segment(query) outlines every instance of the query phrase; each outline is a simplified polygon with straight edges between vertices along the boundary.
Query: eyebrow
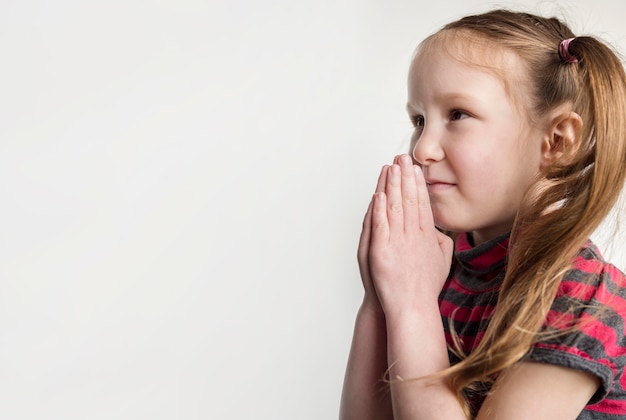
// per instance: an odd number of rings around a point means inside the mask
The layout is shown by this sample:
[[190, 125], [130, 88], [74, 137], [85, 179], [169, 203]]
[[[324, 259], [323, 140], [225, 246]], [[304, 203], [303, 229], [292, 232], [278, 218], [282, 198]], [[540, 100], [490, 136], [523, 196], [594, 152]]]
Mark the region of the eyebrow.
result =
[[[437, 95], [436, 100], [439, 101], [445, 101], [443, 102], [450, 101], [460, 100], [467, 101], [480, 101], [480, 97], [477, 95], [455, 92], [451, 92], [447, 93]], [[409, 113], [411, 110], [411, 105], [409, 101], [406, 105], [406, 109]]]
[[472, 100], [479, 99], [477, 96], [469, 94], [453, 92], [449, 92], [451, 93], [446, 93], [439, 96], [438, 100], [439, 98], [447, 100], [458, 99], [470, 99]]

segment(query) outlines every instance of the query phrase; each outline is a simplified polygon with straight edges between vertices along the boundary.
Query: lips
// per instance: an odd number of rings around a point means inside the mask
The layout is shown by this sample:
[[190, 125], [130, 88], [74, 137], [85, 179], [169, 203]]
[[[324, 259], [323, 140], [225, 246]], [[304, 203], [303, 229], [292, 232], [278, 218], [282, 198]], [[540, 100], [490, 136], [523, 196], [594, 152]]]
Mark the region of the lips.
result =
[[456, 184], [449, 182], [441, 180], [435, 179], [426, 179], [426, 183], [428, 186], [435, 185], [449, 185], [451, 186]]
[[427, 179], [426, 182], [428, 191], [431, 192], [437, 192], [447, 190], [455, 186], [456, 184], [441, 180], [435, 179]]

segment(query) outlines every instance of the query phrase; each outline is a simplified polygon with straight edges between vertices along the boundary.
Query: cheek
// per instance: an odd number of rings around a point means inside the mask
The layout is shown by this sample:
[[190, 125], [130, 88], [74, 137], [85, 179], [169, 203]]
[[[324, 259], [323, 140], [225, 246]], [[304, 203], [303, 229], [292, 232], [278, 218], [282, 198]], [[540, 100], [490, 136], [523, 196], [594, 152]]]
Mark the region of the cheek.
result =
[[518, 178], [520, 175], [518, 167], [501, 156], [495, 156], [489, 153], [471, 153], [467, 152], [463, 160], [456, 167], [456, 175], [459, 182], [462, 194], [474, 205], [478, 206], [482, 206], [498, 198], [495, 196], [513, 198], [511, 194], [518, 190], [520, 183]]
[[469, 183], [472, 184], [484, 185], [489, 182], [500, 173], [497, 162], [492, 153], [476, 148], [460, 148], [454, 151], [454, 155], [449, 156], [459, 181], [465, 184]]

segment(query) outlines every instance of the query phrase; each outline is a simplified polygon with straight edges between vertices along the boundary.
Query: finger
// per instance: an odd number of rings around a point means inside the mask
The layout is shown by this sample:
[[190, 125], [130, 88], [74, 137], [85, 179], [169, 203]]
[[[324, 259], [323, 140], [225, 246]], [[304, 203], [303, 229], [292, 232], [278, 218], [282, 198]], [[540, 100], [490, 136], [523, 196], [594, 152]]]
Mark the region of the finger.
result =
[[[364, 218], [361, 237], [359, 244], [359, 256], [361, 257], [367, 258], [369, 250], [369, 246], [371, 235], [372, 216], [373, 206], [375, 199], [375, 194], [371, 200]], [[377, 183], [375, 193], [384, 193], [389, 169], [389, 165], [384, 165], [381, 170]]]
[[388, 224], [389, 222], [389, 229], [393, 231], [402, 231], [404, 226], [403, 215], [403, 209], [401, 187], [401, 170], [399, 165], [393, 163], [389, 168], [385, 190]]
[[405, 231], [413, 231], [419, 228], [418, 193], [416, 178], [411, 158], [407, 155], [402, 155], [399, 160], [399, 162], [401, 169], [401, 188], [404, 222], [404, 227]]
[[376, 189], [376, 192], [384, 192], [385, 190], [387, 175], [389, 170], [389, 166], [388, 165], [384, 165], [379, 176]]
[[413, 165], [417, 191], [417, 204], [419, 216], [419, 226], [423, 229], [430, 229], [434, 228], [434, 222], [433, 215], [426, 183], [422, 170], [419, 166]]
[[380, 192], [374, 194], [373, 204], [372, 205], [371, 220], [370, 243], [372, 248], [376, 242], [386, 242], [389, 235], [389, 227], [387, 209], [387, 202], [388, 200], [385, 193]]
[[357, 258], [360, 264], [367, 264], [371, 234], [372, 210], [374, 198], [373, 197], [368, 206], [368, 208], [364, 217], [361, 234], [359, 242], [357, 254]]
[[437, 230], [437, 237], [439, 246], [442, 251], [446, 262], [450, 262], [452, 258], [453, 253], [454, 243], [452, 239], [447, 235]]

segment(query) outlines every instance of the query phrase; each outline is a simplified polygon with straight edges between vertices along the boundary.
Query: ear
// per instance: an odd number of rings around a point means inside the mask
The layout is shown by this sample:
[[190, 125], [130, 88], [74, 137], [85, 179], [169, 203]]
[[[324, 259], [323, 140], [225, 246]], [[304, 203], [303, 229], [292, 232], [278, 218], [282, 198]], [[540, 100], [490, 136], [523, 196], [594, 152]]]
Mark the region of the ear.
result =
[[566, 160], [573, 156], [577, 151], [580, 145], [580, 136], [582, 131], [583, 123], [582, 119], [579, 114], [569, 111], [559, 111], [553, 114], [548, 130], [542, 140], [541, 149], [541, 167], [549, 166], [560, 160]]

